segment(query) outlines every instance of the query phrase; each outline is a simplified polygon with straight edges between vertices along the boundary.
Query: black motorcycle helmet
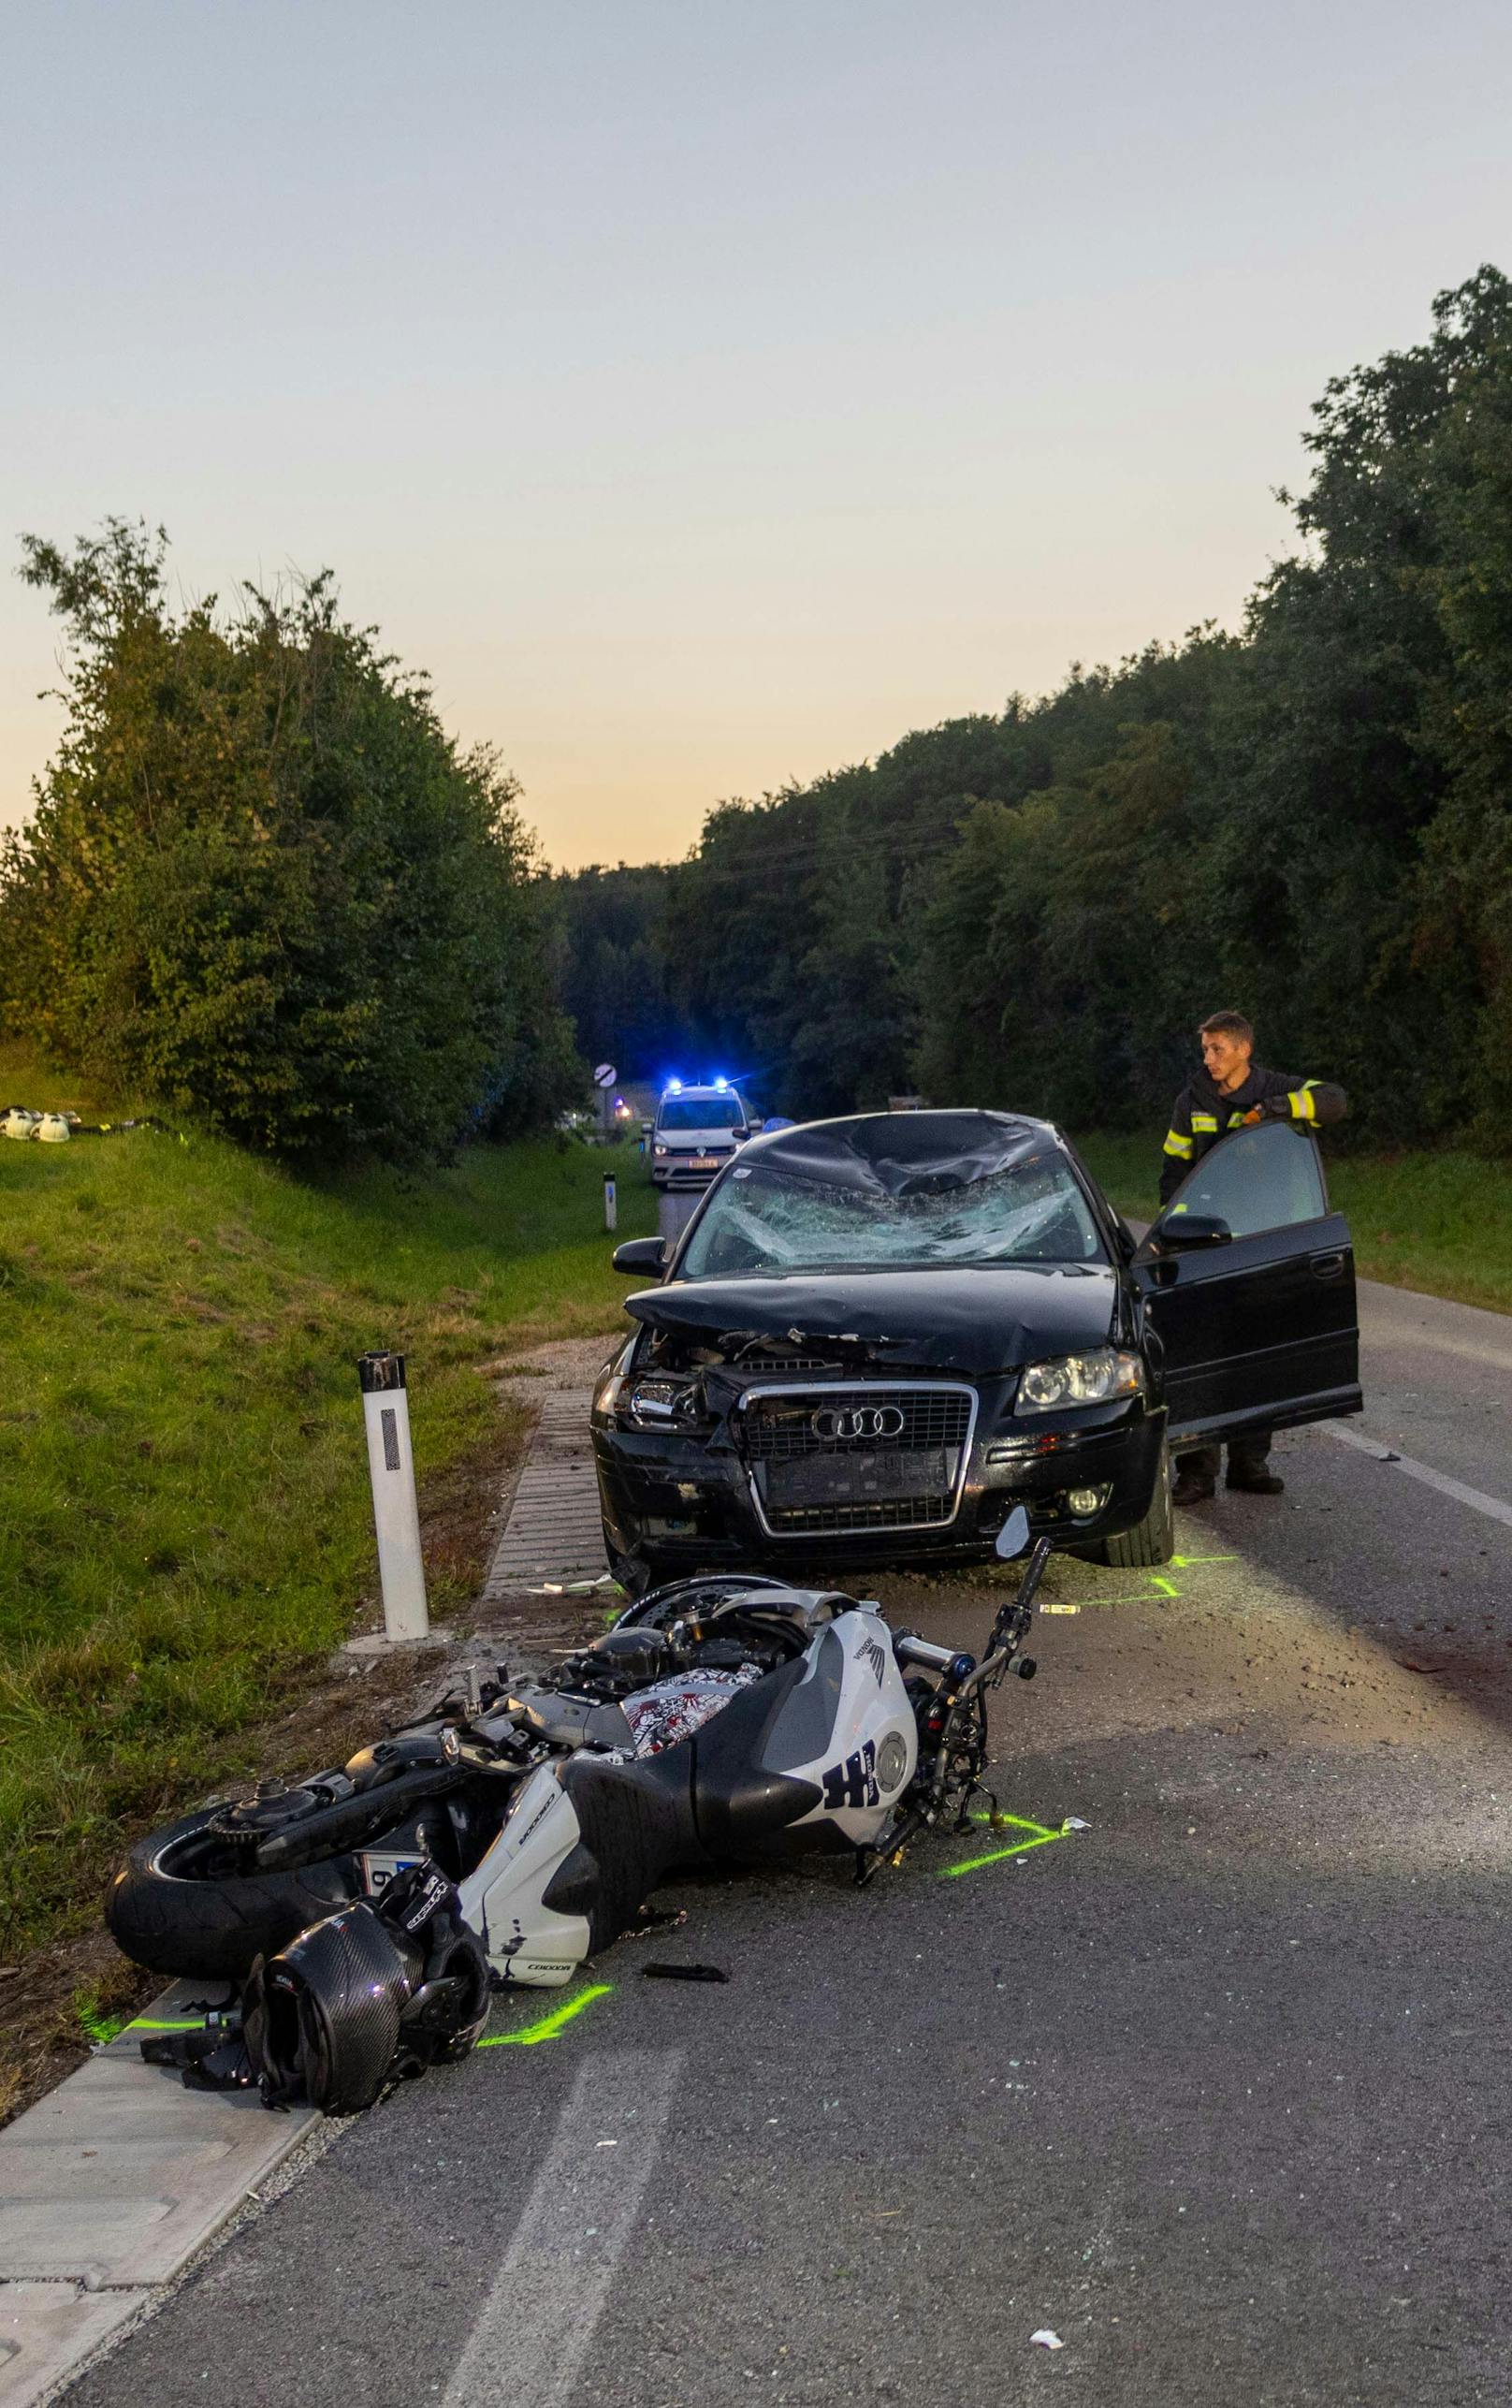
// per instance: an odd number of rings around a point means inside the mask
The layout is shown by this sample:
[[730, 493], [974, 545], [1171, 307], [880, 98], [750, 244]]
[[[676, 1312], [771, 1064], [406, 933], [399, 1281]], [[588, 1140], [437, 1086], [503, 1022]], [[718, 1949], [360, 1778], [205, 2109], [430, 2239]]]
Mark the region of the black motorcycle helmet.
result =
[[244, 2003], [245, 2036], [265, 2098], [274, 2106], [303, 2100], [329, 2115], [352, 2113], [369, 2106], [381, 2094], [399, 2050], [402, 2014], [420, 1981], [422, 1960], [417, 1948], [401, 1946], [398, 1934], [361, 1901], [309, 1927], [274, 1957], [254, 1966]]
[[390, 2082], [469, 2052], [487, 2018], [490, 1974], [482, 1943], [455, 1911], [456, 1891], [430, 1870], [417, 1868], [421, 1890], [405, 1876], [380, 1908], [362, 1900], [311, 1926], [274, 1957], [254, 1968], [244, 1999], [245, 2039], [265, 2100], [274, 2106], [304, 2100], [328, 2116], [354, 2113], [372, 2104]]

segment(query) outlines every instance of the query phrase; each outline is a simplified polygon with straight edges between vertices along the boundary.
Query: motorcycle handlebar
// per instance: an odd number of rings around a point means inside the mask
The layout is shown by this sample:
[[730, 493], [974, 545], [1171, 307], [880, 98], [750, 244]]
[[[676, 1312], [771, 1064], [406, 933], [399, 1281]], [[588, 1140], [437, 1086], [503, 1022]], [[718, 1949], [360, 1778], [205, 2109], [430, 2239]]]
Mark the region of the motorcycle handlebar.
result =
[[895, 1641], [894, 1652], [900, 1663], [909, 1663], [942, 1672], [954, 1661], [958, 1651], [936, 1645], [911, 1634], [903, 1634]]

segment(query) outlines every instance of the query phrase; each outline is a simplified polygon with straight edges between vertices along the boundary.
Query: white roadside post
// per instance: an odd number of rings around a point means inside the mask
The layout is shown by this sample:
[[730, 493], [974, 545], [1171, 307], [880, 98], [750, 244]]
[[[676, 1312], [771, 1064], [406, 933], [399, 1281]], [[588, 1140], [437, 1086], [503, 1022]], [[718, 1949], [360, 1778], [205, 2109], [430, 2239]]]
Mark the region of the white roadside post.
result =
[[360, 1358], [357, 1366], [363, 1401], [386, 1639], [387, 1642], [418, 1642], [429, 1635], [403, 1355], [374, 1351]]
[[617, 1191], [616, 1179], [613, 1174], [605, 1173], [603, 1176], [603, 1193], [604, 1225], [606, 1231], [613, 1232], [617, 1229]]

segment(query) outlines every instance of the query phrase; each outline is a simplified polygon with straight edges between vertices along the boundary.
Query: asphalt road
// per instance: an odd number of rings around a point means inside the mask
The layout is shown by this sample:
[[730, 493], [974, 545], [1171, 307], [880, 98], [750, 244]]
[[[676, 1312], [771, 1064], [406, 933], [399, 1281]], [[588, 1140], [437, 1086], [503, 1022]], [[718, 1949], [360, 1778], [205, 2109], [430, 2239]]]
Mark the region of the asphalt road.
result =
[[[720, 2408], [730, 2401], [1013, 2408], [1065, 2393], [1100, 2408], [1468, 2408], [1512, 2399], [1512, 2299], [1508, 2294], [1512, 1929], [1501, 1909], [1512, 1841], [1512, 1525], [1377, 1457], [1391, 1450], [1512, 1507], [1512, 1321], [1376, 1289], [1364, 1292], [1367, 1454], [1319, 1429], [1283, 1438], [1284, 1498], [1225, 1497], [1182, 1520], [1179, 1560], [1156, 1577], [1055, 1564], [1035, 1644], [1040, 1677], [999, 1692], [995, 1739], [1001, 1805], [1050, 1832], [1074, 1815], [1090, 1827], [952, 1875], [1013, 1833], [930, 1842], [860, 1894], [836, 1869], [687, 1884], [685, 1929], [606, 1953], [593, 1976], [611, 1987], [545, 2044], [489, 2048], [365, 2116], [71, 2396], [78, 2408], [173, 2408], [225, 2395], [260, 2404], [511, 2401], [514, 2408]], [[980, 1641], [997, 1578], [883, 1584], [893, 1610], [934, 1636]], [[726, 1986], [671, 1986], [640, 1977], [648, 1955], [718, 1963]], [[560, 2002], [545, 1993], [498, 2015], [495, 2033], [518, 2033]]]

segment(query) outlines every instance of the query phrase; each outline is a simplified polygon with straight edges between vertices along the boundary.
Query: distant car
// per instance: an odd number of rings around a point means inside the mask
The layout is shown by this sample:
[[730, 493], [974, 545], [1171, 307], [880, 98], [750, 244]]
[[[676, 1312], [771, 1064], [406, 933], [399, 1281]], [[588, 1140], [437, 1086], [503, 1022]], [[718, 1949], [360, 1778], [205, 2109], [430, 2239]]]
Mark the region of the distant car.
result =
[[1139, 1244], [1058, 1129], [998, 1112], [925, 1110], [813, 1123], [758, 1137], [720, 1172], [675, 1244], [641, 1238], [618, 1248], [616, 1268], [662, 1279], [628, 1301], [636, 1330], [605, 1366], [593, 1401], [592, 1429], [608, 1559], [633, 1587], [699, 1569], [818, 1563], [985, 1557], [1014, 1505], [1025, 1506], [1033, 1533], [1100, 1562], [1149, 1566], [1171, 1553], [1170, 1457], [1186, 1443], [1359, 1411], [1358, 1339], [1351, 1233], [1329, 1206], [1317, 1148], [1306, 1132], [1277, 1120], [1240, 1129], [1209, 1151]]
[[722, 1080], [704, 1085], [671, 1082], [662, 1096], [648, 1143], [653, 1184], [666, 1189], [705, 1187], [762, 1125], [753, 1120], [739, 1091]]

